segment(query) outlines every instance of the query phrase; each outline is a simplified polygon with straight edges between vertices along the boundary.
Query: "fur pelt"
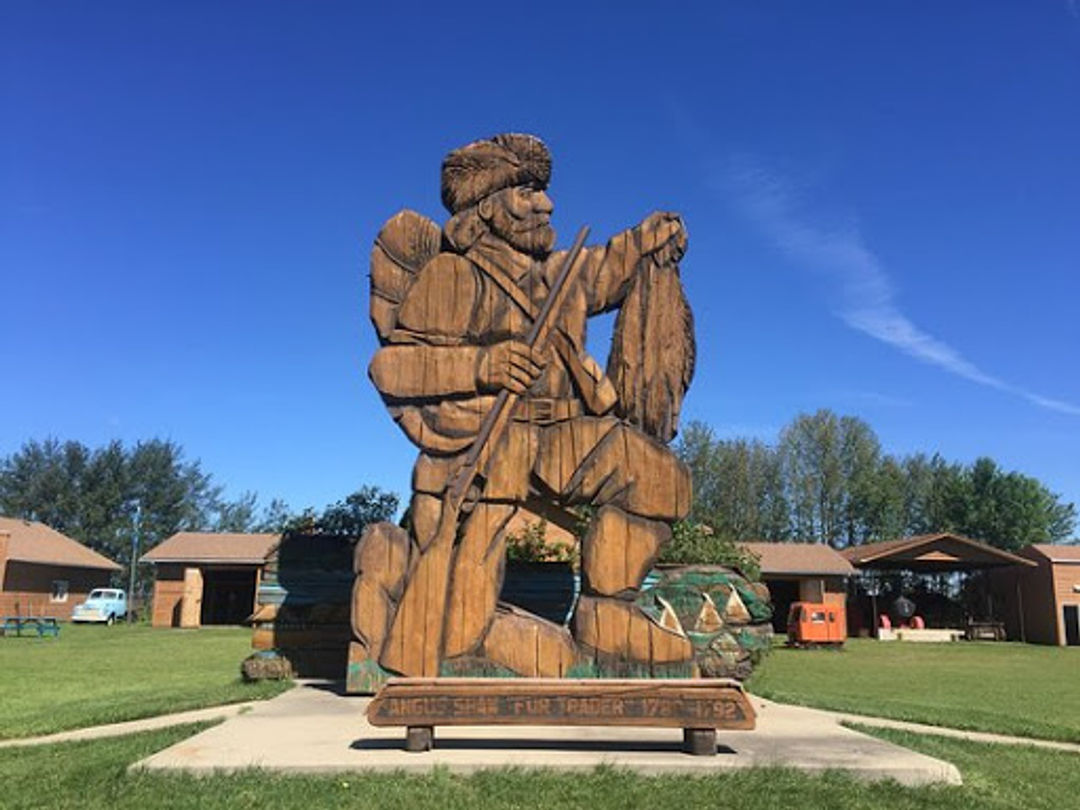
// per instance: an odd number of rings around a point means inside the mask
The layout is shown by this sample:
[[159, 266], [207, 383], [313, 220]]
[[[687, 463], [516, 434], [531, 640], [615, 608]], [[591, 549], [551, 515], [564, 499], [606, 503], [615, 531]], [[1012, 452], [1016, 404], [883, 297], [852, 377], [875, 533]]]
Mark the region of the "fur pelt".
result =
[[618, 393], [617, 414], [655, 438], [666, 443], [676, 435], [682, 401], [693, 375], [696, 351], [693, 317], [679, 278], [678, 266], [673, 263], [659, 265], [649, 259], [633, 281], [617, 317], [607, 371]]

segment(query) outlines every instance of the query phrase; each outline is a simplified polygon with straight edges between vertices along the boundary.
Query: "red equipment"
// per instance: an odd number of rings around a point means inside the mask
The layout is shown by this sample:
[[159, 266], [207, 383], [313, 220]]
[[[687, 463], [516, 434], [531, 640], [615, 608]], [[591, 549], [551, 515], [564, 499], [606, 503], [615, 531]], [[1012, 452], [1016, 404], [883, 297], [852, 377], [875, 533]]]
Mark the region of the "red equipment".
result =
[[845, 607], [841, 604], [797, 602], [791, 604], [788, 619], [788, 646], [842, 646], [846, 638], [846, 620]]

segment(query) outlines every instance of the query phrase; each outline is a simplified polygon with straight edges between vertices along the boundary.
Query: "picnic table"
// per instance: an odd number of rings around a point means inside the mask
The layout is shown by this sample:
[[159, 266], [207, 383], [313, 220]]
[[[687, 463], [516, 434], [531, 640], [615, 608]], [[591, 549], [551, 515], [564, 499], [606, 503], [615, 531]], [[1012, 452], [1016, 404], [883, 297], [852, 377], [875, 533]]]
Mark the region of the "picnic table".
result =
[[25, 630], [27, 633], [34, 632], [39, 637], [58, 637], [60, 628], [57, 619], [53, 617], [14, 616], [3, 617], [3, 623], [0, 627], [0, 634], [7, 636], [14, 634], [21, 637]]

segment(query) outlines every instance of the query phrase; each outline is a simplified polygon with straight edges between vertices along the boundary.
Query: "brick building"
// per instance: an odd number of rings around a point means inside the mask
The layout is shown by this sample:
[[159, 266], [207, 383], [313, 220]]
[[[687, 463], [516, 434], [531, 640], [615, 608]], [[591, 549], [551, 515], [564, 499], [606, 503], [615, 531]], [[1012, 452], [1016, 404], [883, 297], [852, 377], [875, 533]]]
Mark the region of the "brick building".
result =
[[66, 536], [39, 522], [0, 517], [0, 616], [30, 615], [69, 620], [75, 605], [83, 601], [92, 589], [109, 585], [113, 574], [122, 570], [122, 566]]

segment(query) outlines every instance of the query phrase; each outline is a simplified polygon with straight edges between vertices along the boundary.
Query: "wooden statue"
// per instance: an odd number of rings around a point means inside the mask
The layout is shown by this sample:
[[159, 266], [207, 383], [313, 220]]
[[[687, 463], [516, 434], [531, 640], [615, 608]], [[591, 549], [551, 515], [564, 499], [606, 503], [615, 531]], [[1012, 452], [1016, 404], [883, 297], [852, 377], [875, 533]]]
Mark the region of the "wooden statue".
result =
[[[381, 228], [371, 255], [371, 316], [381, 343], [368, 372], [396, 423], [420, 449], [413, 475], [409, 531], [384, 523], [370, 527], [356, 547], [349, 685], [375, 686], [388, 674], [415, 676], [509, 674], [535, 677], [689, 675], [698, 673], [688, 628], [671, 606], [643, 598], [641, 587], [674, 523], [687, 514], [691, 499], [690, 472], [669, 449], [694, 363], [693, 322], [678, 276], [688, 237], [678, 214], [657, 212], [600, 246], [584, 246], [584, 231], [570, 251], [556, 251], [548, 186], [552, 162], [545, 144], [529, 134], [502, 134], [452, 151], [442, 163], [442, 199], [451, 216], [442, 228], [414, 211], [402, 210]], [[522, 508], [540, 515], [591, 514], [581, 547], [582, 594], [567, 628], [499, 603], [507, 525]], [[619, 309], [607, 372], [585, 350], [587, 318]], [[727, 608], [703, 597], [719, 622]]]

